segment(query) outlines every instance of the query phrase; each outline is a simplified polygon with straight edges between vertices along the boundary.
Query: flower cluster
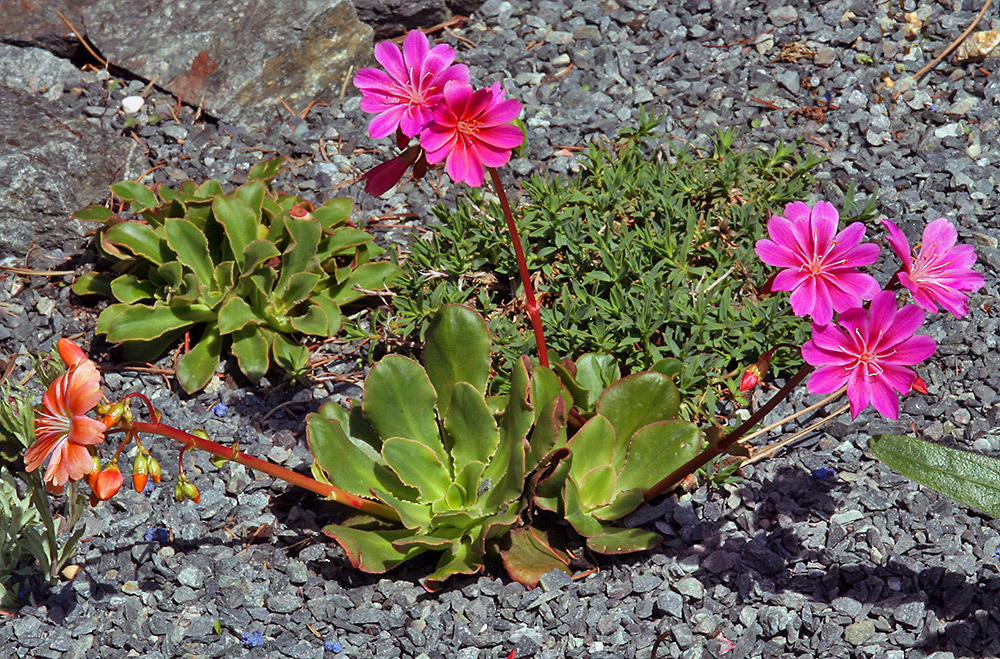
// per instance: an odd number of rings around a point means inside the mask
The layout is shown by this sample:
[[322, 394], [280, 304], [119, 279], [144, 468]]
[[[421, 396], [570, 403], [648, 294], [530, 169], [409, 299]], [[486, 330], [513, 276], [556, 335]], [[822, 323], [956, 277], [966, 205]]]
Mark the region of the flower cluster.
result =
[[419, 147], [408, 147], [397, 157], [365, 173], [367, 192], [378, 195], [393, 187], [412, 164], [417, 179], [427, 166], [444, 161], [449, 177], [478, 188], [484, 181], [484, 167], [494, 168], [506, 164], [511, 156], [511, 150], [521, 144], [524, 138], [520, 129], [510, 123], [520, 113], [521, 105], [517, 100], [507, 99], [499, 83], [475, 91], [469, 81], [469, 73], [466, 65], [454, 64], [455, 50], [444, 43], [431, 48], [426, 35], [415, 29], [405, 37], [402, 50], [389, 40], [375, 46], [375, 58], [386, 69], [367, 68], [359, 70], [353, 82], [362, 92], [361, 109], [374, 115], [369, 124], [369, 133], [374, 139], [396, 134], [400, 149], [408, 144], [409, 138], [418, 137]]
[[[977, 259], [972, 246], [956, 245], [957, 230], [946, 218], [937, 219], [925, 228], [921, 250], [912, 256], [906, 236], [893, 222], [883, 220], [892, 249], [903, 262], [893, 282], [883, 291], [874, 278], [856, 269], [876, 262], [880, 249], [872, 243], [862, 243], [866, 228], [858, 221], [838, 232], [839, 214], [831, 204], [820, 201], [811, 208], [800, 201], [786, 205], [784, 216], [773, 215], [767, 226], [769, 238], [758, 241], [755, 251], [764, 263], [781, 268], [771, 284], [772, 290], [789, 291], [794, 314], [813, 318], [813, 337], [801, 347], [804, 360], [817, 368], [806, 385], [809, 393], [832, 393], [845, 386], [853, 419], [870, 404], [884, 416], [895, 420], [899, 414], [899, 396], [912, 390], [926, 391], [926, 386], [911, 367], [932, 356], [937, 344], [931, 337], [915, 334], [925, 320], [925, 311], [936, 312], [939, 305], [959, 318], [968, 312], [966, 294], [982, 288], [984, 276], [970, 269]], [[894, 288], [907, 288], [916, 304], [898, 305]], [[747, 389], [759, 379], [759, 374], [748, 371]], [[835, 312], [840, 314], [836, 323], [831, 323]]]

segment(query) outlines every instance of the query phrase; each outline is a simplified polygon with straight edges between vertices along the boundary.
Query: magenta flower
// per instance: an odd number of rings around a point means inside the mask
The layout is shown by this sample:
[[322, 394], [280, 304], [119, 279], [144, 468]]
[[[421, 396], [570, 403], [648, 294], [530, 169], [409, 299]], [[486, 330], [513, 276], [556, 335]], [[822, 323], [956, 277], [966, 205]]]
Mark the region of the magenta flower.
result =
[[521, 104], [515, 99], [506, 99], [499, 83], [474, 92], [470, 85], [450, 81], [444, 88], [444, 102], [434, 110], [432, 121], [420, 135], [420, 142], [426, 151], [427, 162], [433, 164], [446, 159], [446, 170], [453, 180], [477, 187], [481, 186], [484, 178], [484, 167], [498, 167], [508, 163], [512, 150], [523, 142], [524, 136], [520, 129], [509, 123], [520, 112]]
[[378, 114], [369, 122], [369, 134], [374, 138], [386, 137], [398, 129], [408, 137], [417, 136], [431, 120], [433, 108], [442, 101], [444, 85], [451, 80], [468, 84], [469, 74], [466, 65], [453, 65], [455, 50], [446, 44], [439, 44], [431, 49], [427, 37], [418, 30], [411, 30], [405, 38], [402, 50], [390, 41], [382, 41], [374, 47], [375, 59], [384, 66], [386, 71], [374, 68], [363, 68], [354, 77], [354, 84], [362, 91], [361, 110]]
[[795, 315], [810, 316], [817, 324], [824, 325], [830, 322], [834, 311], [839, 313], [860, 305], [863, 300], [869, 299], [880, 289], [877, 281], [869, 275], [858, 272], [855, 268], [875, 263], [880, 249], [872, 243], [859, 244], [865, 234], [865, 226], [857, 221], [836, 234], [839, 218], [838, 212], [832, 204], [821, 200], [812, 209], [804, 202], [793, 202], [785, 206], [785, 216], [772, 215], [767, 227], [770, 238], [757, 241], [755, 251], [764, 263], [782, 268], [772, 283], [772, 290], [791, 291], [790, 301]]
[[961, 317], [969, 313], [966, 292], [975, 292], [984, 285], [984, 276], [970, 269], [976, 261], [975, 249], [969, 245], [956, 245], [957, 231], [950, 221], [945, 218], [938, 218], [925, 227], [919, 253], [912, 255], [908, 241], [898, 226], [888, 220], [882, 220], [889, 234], [888, 239], [893, 250], [902, 261], [902, 268], [898, 275], [900, 283], [910, 291], [916, 303], [929, 312], [938, 312], [938, 303], [956, 317]]
[[807, 363], [818, 367], [807, 383], [809, 393], [822, 394], [835, 392], [845, 385], [853, 419], [870, 404], [887, 418], [897, 419], [899, 415], [899, 395], [909, 392], [917, 377], [910, 367], [926, 359], [935, 351], [936, 342], [928, 336], [914, 334], [924, 321], [925, 313], [913, 304], [897, 309], [895, 292], [883, 291], [875, 295], [868, 311], [861, 307], [853, 308], [841, 314], [837, 325], [813, 326], [813, 337], [802, 346], [802, 354]]

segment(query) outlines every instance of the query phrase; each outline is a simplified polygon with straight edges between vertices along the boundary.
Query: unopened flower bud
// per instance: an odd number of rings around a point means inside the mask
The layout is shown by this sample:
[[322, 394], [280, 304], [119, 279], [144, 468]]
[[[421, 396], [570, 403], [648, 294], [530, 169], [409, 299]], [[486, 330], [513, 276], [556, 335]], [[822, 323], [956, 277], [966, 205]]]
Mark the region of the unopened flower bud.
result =
[[200, 492], [196, 486], [185, 476], [181, 475], [178, 479], [175, 489], [174, 495], [176, 501], [181, 502], [186, 499], [190, 499], [196, 503], [200, 503]]
[[136, 457], [133, 463], [132, 478], [133, 482], [133, 486], [136, 492], [142, 493], [146, 486], [148, 479], [148, 458], [140, 452]]
[[69, 339], [61, 338], [57, 343], [57, 349], [60, 356], [66, 366], [71, 368], [88, 359], [86, 355], [82, 349]]
[[89, 474], [88, 472], [87, 479], [88, 484], [93, 490], [96, 486], [97, 479], [102, 469], [102, 465], [100, 459], [97, 455], [92, 455], [93, 466]]
[[154, 483], [158, 484], [161, 482], [162, 474], [162, 470], [160, 465], [156, 459], [150, 454], [147, 458], [147, 470]]
[[124, 401], [117, 401], [97, 408], [97, 413], [103, 415], [102, 420], [106, 428], [110, 428], [118, 423], [124, 414], [127, 403]]
[[918, 375], [911, 384], [911, 390], [924, 395], [928, 395], [928, 389], [926, 384], [924, 380]]
[[746, 391], [755, 387], [766, 375], [769, 369], [773, 355], [777, 347], [775, 347], [762, 354], [754, 364], [747, 368], [742, 377], [739, 387], [739, 391]]
[[116, 494], [120, 489], [124, 481], [122, 473], [115, 462], [113, 462], [99, 472], [95, 482], [92, 486], [94, 494], [98, 500], [107, 500]]

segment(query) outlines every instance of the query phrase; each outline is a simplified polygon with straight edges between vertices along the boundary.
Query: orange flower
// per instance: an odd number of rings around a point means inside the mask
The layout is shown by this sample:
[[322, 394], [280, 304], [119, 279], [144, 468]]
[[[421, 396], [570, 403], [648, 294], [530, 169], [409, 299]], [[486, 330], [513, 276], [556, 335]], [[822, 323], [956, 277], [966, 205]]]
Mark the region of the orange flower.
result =
[[89, 361], [83, 350], [69, 339], [61, 338], [57, 343], [57, 349], [61, 358], [68, 367], [72, 368], [84, 361]]
[[[35, 422], [36, 442], [27, 450], [24, 457], [27, 471], [34, 471], [48, 456], [52, 455], [44, 476], [46, 482], [57, 488], [63, 485], [69, 480], [79, 480], [94, 470], [94, 463], [87, 446], [102, 443], [105, 427], [101, 421], [86, 416], [101, 400], [100, 374], [93, 362], [85, 358], [77, 360], [75, 352], [69, 349], [63, 354], [64, 343], [60, 341], [60, 351], [65, 361], [72, 362], [68, 371], [55, 379], [43, 397], [42, 408]], [[67, 341], [72, 348], [77, 347]]]

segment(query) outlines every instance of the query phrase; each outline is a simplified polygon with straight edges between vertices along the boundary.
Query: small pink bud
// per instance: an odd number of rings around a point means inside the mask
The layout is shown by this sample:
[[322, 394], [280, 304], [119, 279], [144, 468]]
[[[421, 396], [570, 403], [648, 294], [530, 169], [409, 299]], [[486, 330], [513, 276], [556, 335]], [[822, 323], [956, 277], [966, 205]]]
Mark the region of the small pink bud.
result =
[[758, 367], [755, 364], [748, 367], [742, 376], [739, 388], [740, 391], [747, 391], [754, 388], [759, 384], [761, 377]]
[[82, 349], [69, 339], [60, 338], [57, 344], [57, 349], [61, 358], [67, 366], [71, 368], [84, 361], [88, 360], [88, 358]]
[[918, 375], [911, 384], [911, 390], [924, 395], [928, 395], [928, 389], [926, 384], [924, 380]]

